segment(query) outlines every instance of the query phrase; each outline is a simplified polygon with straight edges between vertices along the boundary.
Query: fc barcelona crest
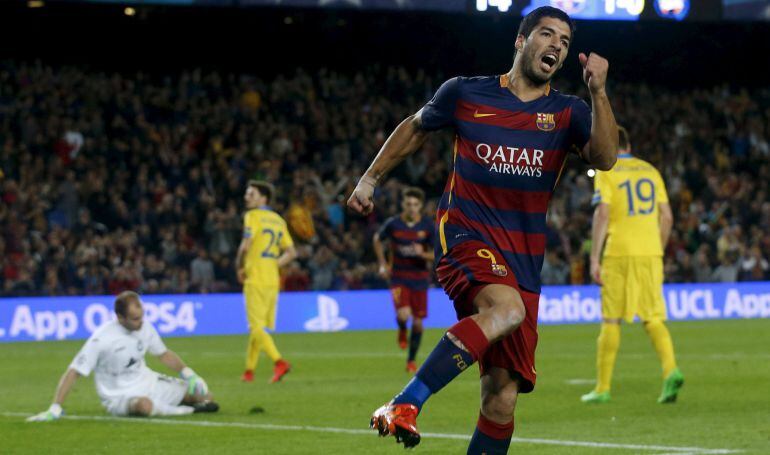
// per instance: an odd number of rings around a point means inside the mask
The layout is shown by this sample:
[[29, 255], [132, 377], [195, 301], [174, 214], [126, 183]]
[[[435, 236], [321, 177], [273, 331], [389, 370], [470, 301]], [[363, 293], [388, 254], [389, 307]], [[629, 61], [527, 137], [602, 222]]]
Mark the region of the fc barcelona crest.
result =
[[555, 128], [556, 124], [553, 113], [537, 113], [536, 125], [539, 130], [546, 131], [550, 131]]
[[507, 269], [504, 265], [498, 264], [492, 264], [492, 272], [496, 275], [502, 277], [507, 276]]

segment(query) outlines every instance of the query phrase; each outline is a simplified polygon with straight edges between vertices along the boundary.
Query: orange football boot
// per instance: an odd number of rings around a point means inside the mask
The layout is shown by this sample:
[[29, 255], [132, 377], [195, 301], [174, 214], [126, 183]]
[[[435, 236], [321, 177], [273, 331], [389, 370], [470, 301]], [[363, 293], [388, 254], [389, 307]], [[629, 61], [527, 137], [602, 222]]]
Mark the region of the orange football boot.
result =
[[416, 420], [419, 410], [416, 406], [407, 403], [397, 404], [390, 402], [377, 409], [373, 414], [370, 421], [370, 428], [377, 430], [380, 436], [394, 435], [397, 443], [403, 443], [405, 448], [409, 448], [417, 446], [420, 441], [420, 435], [416, 425]]
[[291, 365], [287, 362], [282, 359], [276, 362], [274, 366], [274, 373], [269, 383], [275, 383], [281, 380], [285, 375], [289, 373], [291, 369]]
[[417, 366], [415, 362], [416, 361], [408, 361], [406, 365], [406, 372], [413, 374], [417, 372]]
[[253, 382], [254, 379], [253, 370], [245, 370], [241, 378], [241, 381], [246, 382]]

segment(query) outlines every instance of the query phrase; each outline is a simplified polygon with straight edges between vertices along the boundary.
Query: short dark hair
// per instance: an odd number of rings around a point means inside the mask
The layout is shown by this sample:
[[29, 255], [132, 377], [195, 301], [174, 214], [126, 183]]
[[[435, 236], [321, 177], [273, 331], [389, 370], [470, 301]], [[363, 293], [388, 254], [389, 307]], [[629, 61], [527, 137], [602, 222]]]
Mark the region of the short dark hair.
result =
[[551, 6], [543, 6], [533, 10], [523, 18], [518, 30], [517, 35], [522, 35], [527, 38], [543, 17], [552, 17], [563, 21], [569, 25], [571, 34], [574, 35], [576, 28], [574, 21], [570, 18], [568, 14], [562, 10]]
[[630, 151], [630, 143], [629, 134], [627, 130], [622, 126], [618, 126], [618, 137], [619, 135], [618, 145], [619, 149], [623, 150]]
[[139, 303], [140, 301], [140, 295], [133, 291], [124, 291], [117, 295], [114, 302], [114, 310], [116, 314], [121, 316], [126, 317], [127, 312], [129, 305]]
[[275, 187], [270, 183], [266, 181], [256, 180], [250, 180], [248, 184], [249, 187], [254, 187], [263, 196], [267, 197], [267, 203], [270, 203], [272, 199], [275, 192]]
[[425, 194], [423, 190], [419, 188], [415, 187], [407, 187], [402, 190], [401, 194], [402, 200], [408, 197], [412, 197], [417, 198], [421, 202], [425, 202]]

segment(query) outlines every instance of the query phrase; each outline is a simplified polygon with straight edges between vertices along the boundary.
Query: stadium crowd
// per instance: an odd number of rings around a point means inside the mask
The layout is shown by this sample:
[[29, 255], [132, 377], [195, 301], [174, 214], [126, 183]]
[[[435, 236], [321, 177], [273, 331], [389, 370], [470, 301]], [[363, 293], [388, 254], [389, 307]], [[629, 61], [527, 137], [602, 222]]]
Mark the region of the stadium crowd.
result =
[[[433, 216], [450, 164], [451, 133], [433, 134], [422, 149], [395, 171], [376, 194], [377, 211], [363, 220], [347, 214], [344, 202], [362, 171], [399, 121], [419, 108], [445, 78], [393, 67], [371, 67], [350, 75], [327, 70], [303, 71], [265, 81], [250, 75], [194, 70], [160, 76], [143, 73], [112, 74], [75, 67], [54, 68], [40, 63], [2, 62], [0, 68], [0, 293], [5, 296], [119, 293], [129, 289], [147, 293], [221, 292], [238, 290], [233, 262], [240, 238], [245, 182], [254, 178], [273, 181], [279, 192], [271, 207], [286, 217], [299, 251], [299, 259], [284, 270], [283, 283], [285, 290], [378, 288], [387, 286], [378, 275], [370, 243], [372, 234], [385, 218], [398, 212], [398, 193], [404, 185], [417, 185], [427, 192], [426, 216]], [[618, 121], [629, 129], [635, 153], [659, 166], [667, 185], [676, 221], [664, 262], [668, 282], [770, 280], [770, 90], [752, 91], [724, 86], [681, 90], [615, 83], [610, 87]], [[579, 159], [572, 157], [556, 191], [549, 214], [548, 251], [542, 271], [545, 284], [588, 283], [592, 183]], [[559, 82], [555, 87], [580, 94], [582, 88]]]

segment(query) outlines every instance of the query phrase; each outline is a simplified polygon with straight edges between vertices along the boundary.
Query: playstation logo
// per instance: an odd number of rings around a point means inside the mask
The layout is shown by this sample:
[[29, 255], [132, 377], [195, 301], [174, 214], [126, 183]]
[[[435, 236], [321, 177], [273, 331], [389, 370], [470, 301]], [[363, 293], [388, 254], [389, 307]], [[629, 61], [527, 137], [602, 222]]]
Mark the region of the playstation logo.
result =
[[344, 330], [349, 324], [348, 320], [339, 316], [339, 305], [336, 300], [328, 296], [321, 294], [317, 298], [318, 312], [318, 316], [305, 322], [304, 326], [305, 330], [312, 332], [332, 332]]

